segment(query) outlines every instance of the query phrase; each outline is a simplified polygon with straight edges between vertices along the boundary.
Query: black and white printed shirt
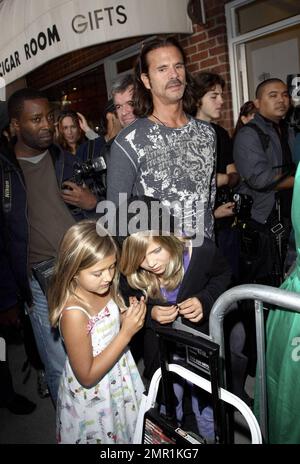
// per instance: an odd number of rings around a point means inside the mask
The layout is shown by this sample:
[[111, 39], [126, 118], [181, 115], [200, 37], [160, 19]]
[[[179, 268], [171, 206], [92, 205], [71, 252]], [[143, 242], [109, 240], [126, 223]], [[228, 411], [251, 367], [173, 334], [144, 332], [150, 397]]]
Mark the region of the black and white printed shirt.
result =
[[199, 230], [203, 231], [206, 237], [213, 238], [213, 208], [215, 200], [216, 185], [215, 181], [216, 135], [210, 124], [191, 118], [185, 126], [178, 128], [170, 128], [153, 122], [146, 118], [140, 118], [119, 133], [111, 147], [111, 153], [108, 161], [107, 190], [107, 199], [119, 205], [119, 193], [126, 193], [128, 197], [132, 195], [145, 195], [159, 199], [166, 205], [173, 208], [175, 215], [181, 214], [185, 230]]

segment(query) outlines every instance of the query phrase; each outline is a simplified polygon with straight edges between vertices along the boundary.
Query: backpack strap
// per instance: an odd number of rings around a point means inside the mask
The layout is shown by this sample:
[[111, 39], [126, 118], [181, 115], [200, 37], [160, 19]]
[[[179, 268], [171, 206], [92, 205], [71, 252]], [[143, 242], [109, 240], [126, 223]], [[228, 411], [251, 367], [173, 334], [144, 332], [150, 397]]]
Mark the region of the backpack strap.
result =
[[270, 141], [270, 136], [263, 131], [257, 124], [251, 121], [246, 124], [246, 127], [249, 127], [253, 129], [257, 134], [259, 138], [264, 152], [268, 149]]
[[[274, 190], [276, 186], [280, 183], [286, 178], [294, 174], [294, 168], [293, 163], [292, 165], [288, 165], [276, 166], [276, 168], [284, 167], [282, 175], [277, 179], [273, 181], [269, 184], [262, 188], [255, 188], [248, 183], [245, 179], [243, 179], [247, 186], [253, 190], [260, 192], [268, 192]], [[246, 127], [252, 128], [257, 134], [259, 138], [264, 152], [266, 152], [269, 146], [270, 140], [270, 136], [263, 131], [255, 122], [251, 121], [246, 124]]]

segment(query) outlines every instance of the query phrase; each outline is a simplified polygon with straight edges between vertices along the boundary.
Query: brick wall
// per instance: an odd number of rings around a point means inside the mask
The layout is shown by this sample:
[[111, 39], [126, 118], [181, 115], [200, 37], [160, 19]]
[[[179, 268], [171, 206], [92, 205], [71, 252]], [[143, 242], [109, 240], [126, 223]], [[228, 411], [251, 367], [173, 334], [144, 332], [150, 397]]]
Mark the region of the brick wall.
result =
[[224, 92], [224, 104], [222, 118], [219, 123], [228, 130], [232, 132], [233, 124], [233, 118], [229, 58], [227, 42], [226, 22], [225, 15], [225, 5], [229, 0], [205, 0], [206, 24], [193, 26], [193, 35], [189, 37], [181, 36], [180, 41], [188, 57], [188, 70], [193, 74], [202, 71], [210, 71], [218, 73], [225, 79], [226, 85]]

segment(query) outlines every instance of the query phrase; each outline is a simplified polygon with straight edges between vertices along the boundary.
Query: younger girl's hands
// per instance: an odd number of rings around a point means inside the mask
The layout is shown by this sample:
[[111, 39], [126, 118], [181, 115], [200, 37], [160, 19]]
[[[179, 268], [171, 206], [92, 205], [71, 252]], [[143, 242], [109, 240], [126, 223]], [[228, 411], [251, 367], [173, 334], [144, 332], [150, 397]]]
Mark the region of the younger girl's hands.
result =
[[122, 325], [121, 330], [130, 341], [134, 334], [138, 332], [142, 328], [144, 324], [146, 313], [146, 305], [143, 296], [139, 301], [137, 300], [132, 303], [129, 307], [122, 315]]
[[182, 302], [178, 305], [179, 307], [179, 314], [185, 318], [190, 320], [192, 322], [196, 323], [200, 321], [203, 317], [203, 308], [201, 303], [196, 297], [192, 297]]
[[168, 324], [173, 322], [176, 318], [178, 314], [178, 306], [176, 305], [168, 306], [164, 306], [155, 305], [152, 309], [151, 314], [151, 318], [161, 324]]

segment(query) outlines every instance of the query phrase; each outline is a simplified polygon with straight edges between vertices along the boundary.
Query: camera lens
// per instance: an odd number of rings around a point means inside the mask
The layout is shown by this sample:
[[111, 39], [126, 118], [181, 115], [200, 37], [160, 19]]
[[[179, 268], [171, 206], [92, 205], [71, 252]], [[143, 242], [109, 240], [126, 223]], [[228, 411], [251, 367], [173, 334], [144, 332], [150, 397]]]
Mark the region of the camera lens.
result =
[[93, 160], [92, 166], [95, 171], [98, 172], [106, 169], [106, 164], [104, 158], [101, 156]]

